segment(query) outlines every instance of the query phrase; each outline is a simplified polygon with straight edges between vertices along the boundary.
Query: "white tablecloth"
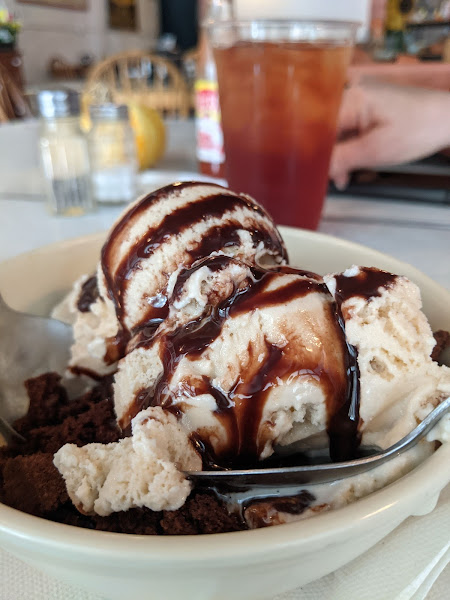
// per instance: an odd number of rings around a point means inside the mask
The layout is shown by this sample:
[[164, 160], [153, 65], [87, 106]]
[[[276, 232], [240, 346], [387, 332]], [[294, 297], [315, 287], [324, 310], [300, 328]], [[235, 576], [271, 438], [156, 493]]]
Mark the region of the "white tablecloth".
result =
[[[450, 567], [444, 568], [450, 558], [450, 488], [446, 489], [434, 511], [427, 516], [410, 518], [392, 533], [370, 550], [344, 567], [321, 579], [291, 592], [277, 596], [276, 600], [422, 600], [445, 600], [449, 599], [450, 579]], [[101, 597], [64, 584], [39, 572], [12, 556], [0, 550], [0, 600], [107, 600]]]
[[[352, 600], [356, 598], [367, 600], [441, 600], [449, 597], [450, 568], [443, 570], [450, 557], [450, 491], [448, 487], [437, 508], [429, 516], [411, 518], [371, 550], [344, 568], [299, 590], [281, 596], [276, 600]], [[413, 265], [450, 290], [450, 212], [449, 207], [403, 202], [377, 201], [373, 199], [357, 199], [343, 196], [327, 200], [320, 231], [367, 245]], [[0, 161], [0, 261], [48, 243], [107, 229], [123, 207], [101, 207], [97, 213], [77, 218], [57, 218], [46, 215], [32, 152], [27, 160], [28, 178], [22, 173], [13, 173], [16, 163], [2, 154]], [[2, 551], [0, 557], [0, 600], [99, 600], [99, 598], [50, 579]], [[142, 185], [147, 189], [180, 178], [189, 178], [187, 171], [194, 170], [192, 123], [169, 128], [169, 150], [160, 170], [143, 174]], [[27, 138], [23, 130], [11, 128], [17, 138], [9, 143], [5, 138], [5, 131], [0, 128], [0, 148], [8, 147], [19, 156], [20, 144]], [[36, 134], [36, 125], [31, 123], [28, 136]]]

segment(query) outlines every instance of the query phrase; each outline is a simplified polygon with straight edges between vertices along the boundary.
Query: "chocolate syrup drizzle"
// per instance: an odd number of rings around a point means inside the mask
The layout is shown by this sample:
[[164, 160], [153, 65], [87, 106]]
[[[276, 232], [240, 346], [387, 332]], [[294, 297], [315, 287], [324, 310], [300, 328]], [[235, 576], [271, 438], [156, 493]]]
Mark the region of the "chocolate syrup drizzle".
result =
[[77, 309], [81, 312], [88, 312], [91, 306], [99, 297], [99, 292], [98, 287], [97, 276], [93, 275], [84, 282], [80, 290], [80, 294], [77, 301]]
[[[210, 218], [224, 218], [224, 225], [213, 225], [201, 238], [193, 248], [187, 248], [185, 263], [188, 266], [206, 255], [234, 246], [240, 246], [239, 231], [246, 230], [250, 234], [255, 248], [262, 242], [266, 251], [274, 254], [280, 260], [288, 257], [282, 240], [277, 231], [261, 218], [270, 219], [262, 208], [245, 196], [232, 195], [220, 192], [222, 186], [217, 186], [219, 192], [202, 197], [195, 201], [177, 208], [165, 216], [161, 223], [148, 229], [146, 233], [139, 238], [115, 268], [115, 256], [119, 249], [121, 241], [134, 224], [150, 205], [165, 201], [168, 196], [187, 188], [205, 185], [198, 182], [185, 182], [167, 186], [142, 198], [114, 228], [102, 249], [101, 261], [109, 295], [113, 301], [121, 330], [115, 340], [111, 340], [106, 357], [107, 362], [112, 363], [125, 354], [127, 342], [142, 329], [154, 328], [167, 317], [168, 311], [167, 301], [159, 304], [149, 304], [139, 323], [135, 323], [131, 332], [124, 325], [125, 309], [123, 300], [130, 280], [134, 272], [139, 269], [142, 261], [148, 258], [166, 242], [197, 224]], [[248, 225], [242, 224], [230, 215], [237, 206], [243, 208], [249, 216], [255, 215], [259, 220], [251, 219]]]
[[[204, 464], [209, 468], [237, 467], [242, 468], [254, 466], [257, 458], [263, 449], [265, 440], [261, 439], [260, 428], [265, 404], [272, 387], [299, 369], [319, 380], [327, 400], [329, 430], [333, 460], [343, 460], [353, 457], [358, 445], [357, 427], [358, 421], [359, 384], [356, 351], [346, 343], [342, 321], [336, 317], [336, 304], [329, 302], [329, 320], [336, 325], [337, 337], [340, 341], [345, 364], [345, 373], [341, 364], [308, 362], [307, 353], [300, 364], [282, 348], [266, 342], [266, 352], [262, 362], [258, 363], [250, 341], [248, 348], [249, 366], [248, 372], [241, 374], [228, 393], [215, 387], [210, 380], [204, 377], [200, 380], [196, 378], [186, 384], [195, 395], [210, 394], [216, 399], [216, 416], [225, 428], [228, 438], [227, 451], [217, 457], [206, 435], [194, 434], [192, 440], [203, 456]], [[129, 420], [141, 410], [149, 406], [160, 406], [180, 416], [183, 411], [170, 390], [170, 383], [180, 361], [184, 358], [196, 360], [221, 333], [225, 321], [229, 318], [256, 310], [285, 304], [313, 292], [329, 295], [327, 288], [320, 276], [288, 267], [277, 267], [270, 270], [252, 267], [253, 278], [242, 288], [235, 289], [231, 295], [217, 306], [211, 308], [207, 315], [165, 335], [162, 341], [160, 357], [163, 365], [163, 374], [155, 389], [144, 389], [137, 396], [135, 402], [125, 420]], [[174, 296], [178, 296], [184, 284], [196, 269], [206, 266], [212, 270], [224, 269], [234, 260], [224, 256], [216, 256], [199, 262], [191, 268], [181, 272], [174, 289]], [[272, 279], [280, 277], [280, 272], [298, 275], [284, 286], [269, 290]], [[151, 338], [140, 342], [142, 347], [148, 347], [154, 342]]]
[[397, 275], [386, 272], [373, 267], [360, 267], [357, 275], [348, 277], [341, 273], [335, 277], [336, 285], [335, 298], [339, 306], [351, 297], [359, 297], [364, 298], [369, 301], [373, 298], [381, 295], [382, 291], [393, 286], [397, 278]]
[[[333, 414], [329, 417], [328, 432], [330, 440], [330, 455], [332, 460], [337, 461], [356, 456], [360, 440], [358, 432], [360, 396], [360, 377], [357, 359], [357, 349], [345, 339], [347, 350], [345, 354], [345, 367], [349, 384], [347, 388], [347, 395], [346, 402]], [[336, 322], [345, 334], [345, 327], [341, 304], [353, 297], [361, 297], [370, 302], [372, 298], [380, 296], [383, 290], [392, 287], [398, 276], [375, 268], [361, 267], [357, 275], [351, 277], [340, 274], [335, 276], [335, 306]]]
[[360, 374], [357, 360], [358, 356], [357, 349], [347, 341], [345, 334], [345, 324], [339, 304], [334, 303], [335, 319], [336, 327], [342, 332], [346, 350], [344, 354], [344, 365], [347, 383], [344, 401], [333, 410], [328, 412], [328, 422], [327, 431], [329, 438], [330, 459], [337, 462], [348, 460], [356, 457], [360, 441], [360, 436], [358, 432], [360, 399]]

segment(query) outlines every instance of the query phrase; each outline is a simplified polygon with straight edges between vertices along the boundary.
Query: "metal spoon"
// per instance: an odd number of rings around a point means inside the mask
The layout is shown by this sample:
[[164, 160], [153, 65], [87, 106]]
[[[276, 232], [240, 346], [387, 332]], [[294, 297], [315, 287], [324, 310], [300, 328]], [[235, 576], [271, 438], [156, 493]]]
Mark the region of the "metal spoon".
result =
[[73, 340], [72, 327], [58, 320], [30, 315], [13, 310], [5, 302], [0, 293], [0, 432], [8, 442], [13, 436], [21, 437], [9, 424], [19, 417], [25, 414], [28, 408], [28, 398], [23, 383], [27, 379], [49, 371], [53, 371], [63, 374], [67, 366], [70, 355], [70, 347]]
[[438, 405], [416, 428], [398, 442], [389, 448], [367, 457], [344, 462], [303, 466], [241, 470], [206, 471], [186, 472], [186, 476], [197, 485], [212, 487], [234, 491], [257, 487], [270, 488], [286, 487], [305, 484], [330, 482], [360, 474], [379, 466], [406, 451], [417, 444], [440, 420], [450, 409], [450, 397]]

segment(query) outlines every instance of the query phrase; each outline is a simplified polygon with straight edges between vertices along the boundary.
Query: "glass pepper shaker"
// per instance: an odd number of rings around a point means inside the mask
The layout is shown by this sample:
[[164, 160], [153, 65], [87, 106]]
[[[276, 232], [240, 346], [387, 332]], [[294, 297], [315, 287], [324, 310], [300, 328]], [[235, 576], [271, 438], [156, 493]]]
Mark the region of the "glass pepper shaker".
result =
[[91, 166], [93, 195], [98, 203], [114, 203], [129, 202], [136, 199], [137, 189], [137, 157], [134, 133], [129, 122], [128, 108], [124, 105], [104, 104], [100, 105], [91, 105], [89, 110], [92, 126], [88, 134], [89, 150]]
[[95, 210], [95, 203], [91, 191], [89, 158], [87, 140], [80, 128], [79, 121], [80, 110], [78, 93], [72, 90], [43, 90], [37, 94], [37, 103], [41, 119], [40, 150], [43, 170], [46, 184], [47, 200], [47, 205], [51, 213], [55, 215], [77, 216]]

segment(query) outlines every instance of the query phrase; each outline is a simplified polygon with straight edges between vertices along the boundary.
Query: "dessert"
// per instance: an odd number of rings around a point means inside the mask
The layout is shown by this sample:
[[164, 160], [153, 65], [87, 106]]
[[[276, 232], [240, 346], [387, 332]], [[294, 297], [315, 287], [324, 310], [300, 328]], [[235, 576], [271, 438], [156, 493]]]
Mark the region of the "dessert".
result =
[[167, 293], [181, 268], [187, 268], [198, 259], [219, 253], [252, 263], [256, 261], [277, 264], [288, 258], [281, 237], [267, 213], [249, 197], [235, 194], [222, 186], [197, 182], [186, 182], [164, 187], [139, 199], [125, 210], [112, 229], [103, 249], [97, 272], [94, 276], [85, 276], [75, 283], [74, 289], [65, 302], [54, 311], [55, 318], [73, 322], [75, 339], [70, 366], [74, 372], [103, 375], [116, 371], [116, 362], [125, 354], [126, 344], [137, 331], [156, 327], [167, 315]]
[[[226, 531], [286, 522], [344, 505], [398, 478], [435, 450], [431, 439], [387, 464], [358, 477], [281, 492], [250, 490], [241, 495], [224, 490], [194, 489], [185, 471], [263, 466], [276, 455], [282, 465], [294, 451], [328, 439], [332, 460], [345, 460], [356, 455], [359, 444], [387, 447], [398, 441], [450, 393], [450, 370], [430, 358], [436, 342], [422, 310], [419, 289], [407, 278], [364, 266], [324, 276], [287, 266], [285, 249], [273, 223], [255, 202], [217, 186], [191, 183], [164, 188], [138, 201], [119, 218], [104, 245], [96, 279], [84, 278], [55, 312], [75, 320], [76, 339], [70, 369], [95, 377], [99, 382], [82, 398], [70, 403], [55, 374], [28, 381], [31, 400], [29, 414], [16, 424], [28, 443], [6, 449], [1, 456], [2, 498], [6, 503], [44, 517], [88, 527], [136, 533], [202, 533]], [[25, 506], [18, 491], [28, 484], [40, 495], [40, 472], [52, 482], [42, 503], [34, 501]], [[436, 432], [440, 441], [450, 439], [450, 422], [447, 417]]]

